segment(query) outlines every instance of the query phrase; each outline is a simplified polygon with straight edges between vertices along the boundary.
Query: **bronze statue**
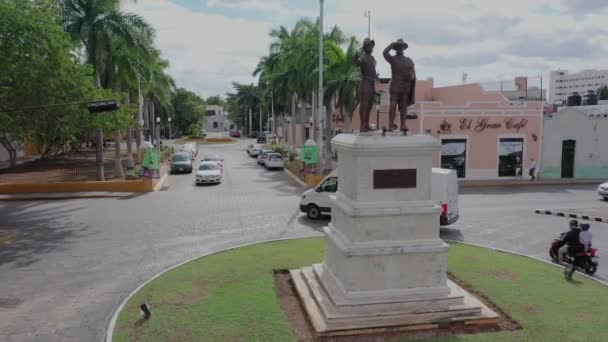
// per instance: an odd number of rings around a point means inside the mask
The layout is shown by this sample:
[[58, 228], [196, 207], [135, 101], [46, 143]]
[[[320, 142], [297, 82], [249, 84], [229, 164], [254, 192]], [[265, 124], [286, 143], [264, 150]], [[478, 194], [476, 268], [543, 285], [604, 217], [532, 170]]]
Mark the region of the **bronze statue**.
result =
[[375, 41], [368, 38], [365, 38], [362, 48], [364, 52], [362, 55], [358, 54], [353, 58], [353, 63], [359, 66], [361, 71], [361, 79], [358, 90], [358, 94], [360, 105], [360, 132], [366, 132], [370, 131], [369, 121], [370, 113], [373, 107], [375, 92], [375, 84], [377, 76], [376, 71], [376, 60], [371, 54], [375, 45]]
[[[396, 108], [399, 107], [400, 117], [400, 127], [404, 135], [408, 130], [406, 126], [407, 107], [415, 103], [415, 97], [416, 77], [414, 63], [409, 57], [404, 56], [404, 52], [409, 46], [401, 38], [390, 44], [383, 52], [384, 57], [391, 66], [392, 78], [390, 88], [389, 130], [392, 131], [396, 129], [395, 119], [396, 115]], [[389, 52], [394, 49], [396, 53], [393, 57]]]

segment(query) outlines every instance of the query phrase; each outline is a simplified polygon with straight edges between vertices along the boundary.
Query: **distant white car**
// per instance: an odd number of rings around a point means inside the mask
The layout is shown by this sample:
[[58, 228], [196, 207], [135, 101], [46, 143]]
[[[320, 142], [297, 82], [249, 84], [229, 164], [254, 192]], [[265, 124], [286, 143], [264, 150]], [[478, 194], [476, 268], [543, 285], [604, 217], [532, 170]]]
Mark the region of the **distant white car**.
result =
[[278, 169], [283, 170], [284, 166], [284, 163], [282, 155], [278, 153], [269, 153], [264, 161], [264, 166], [268, 169]]
[[262, 149], [258, 155], [257, 157], [257, 161], [258, 165], [264, 166], [264, 159], [269, 153], [273, 153], [274, 151], [275, 150], [266, 149]]
[[181, 149], [182, 151], [186, 151], [190, 153], [191, 154], [191, 158], [193, 161], [196, 157], [198, 153], [198, 148], [196, 143], [186, 143]]
[[262, 144], [257, 144], [253, 146], [250, 151], [249, 154], [251, 157], [257, 157], [264, 148], [264, 145]]
[[213, 161], [209, 161], [207, 162], [203, 162], [200, 164], [196, 173], [195, 183], [198, 185], [200, 184], [217, 183], [221, 183], [222, 178], [223, 174], [222, 168], [217, 162]]
[[218, 155], [205, 155], [201, 160], [201, 162], [213, 161], [217, 162], [223, 169], [223, 161], [225, 160]]
[[598, 195], [604, 198], [604, 200], [607, 200], [608, 202], [608, 182], [606, 182], [602, 184], [597, 188]]

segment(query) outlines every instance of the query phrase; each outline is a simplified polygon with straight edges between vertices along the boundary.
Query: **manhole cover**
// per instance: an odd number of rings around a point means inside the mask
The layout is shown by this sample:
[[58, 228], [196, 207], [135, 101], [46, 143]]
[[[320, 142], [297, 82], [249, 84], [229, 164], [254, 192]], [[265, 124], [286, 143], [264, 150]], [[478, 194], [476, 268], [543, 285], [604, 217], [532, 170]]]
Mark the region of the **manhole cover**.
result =
[[23, 301], [22, 299], [14, 298], [1, 298], [0, 296], [0, 308], [12, 309], [15, 308], [20, 305]]

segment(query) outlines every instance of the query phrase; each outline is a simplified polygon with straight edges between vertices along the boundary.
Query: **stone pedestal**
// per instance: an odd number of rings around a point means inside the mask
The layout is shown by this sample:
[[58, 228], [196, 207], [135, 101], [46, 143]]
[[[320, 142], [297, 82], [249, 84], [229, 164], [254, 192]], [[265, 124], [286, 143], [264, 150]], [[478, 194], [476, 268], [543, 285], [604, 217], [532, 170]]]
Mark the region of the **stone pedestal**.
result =
[[291, 272], [296, 288], [317, 331], [320, 332], [390, 326], [412, 325], [496, 317], [494, 313], [447, 278], [447, 255], [449, 246], [439, 238], [439, 218], [440, 208], [431, 201], [431, 181], [432, 155], [440, 146], [438, 140], [429, 135], [407, 136], [393, 136], [340, 134], [331, 141], [337, 151], [339, 160], [338, 175], [339, 180], [338, 191], [332, 198], [332, 221], [324, 230], [326, 235], [326, 251], [325, 262]]

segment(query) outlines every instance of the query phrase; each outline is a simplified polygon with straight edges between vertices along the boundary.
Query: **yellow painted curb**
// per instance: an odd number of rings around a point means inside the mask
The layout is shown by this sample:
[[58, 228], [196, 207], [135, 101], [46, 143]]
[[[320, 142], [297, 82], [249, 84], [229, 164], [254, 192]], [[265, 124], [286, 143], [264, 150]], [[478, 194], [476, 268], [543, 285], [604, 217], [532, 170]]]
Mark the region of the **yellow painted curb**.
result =
[[166, 172], [159, 180], [155, 186], [154, 187], [154, 192], [159, 192], [162, 187], [164, 183], [168, 177], [168, 172]]
[[302, 187], [307, 188], [310, 186], [305, 182], [303, 181], [286, 168], [284, 168], [284, 172], [291, 178], [301, 186]]

